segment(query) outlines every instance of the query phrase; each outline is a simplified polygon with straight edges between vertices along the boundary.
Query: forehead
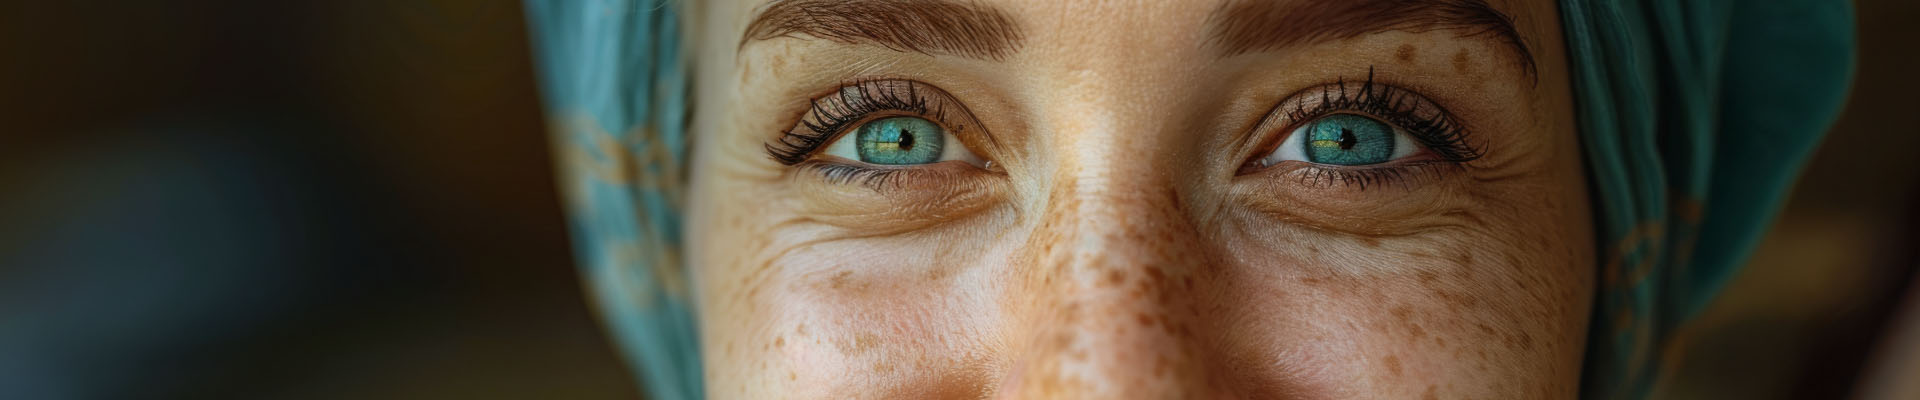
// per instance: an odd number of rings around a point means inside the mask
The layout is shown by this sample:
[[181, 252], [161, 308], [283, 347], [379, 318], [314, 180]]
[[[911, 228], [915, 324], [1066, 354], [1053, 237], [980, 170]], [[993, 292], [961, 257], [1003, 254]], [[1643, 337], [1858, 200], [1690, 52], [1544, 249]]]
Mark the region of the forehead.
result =
[[[1379, 5], [1411, 5], [1421, 7], [1438, 7], [1481, 4], [1510, 16], [1524, 33], [1533, 33], [1532, 29], [1542, 18], [1556, 18], [1553, 0], [949, 0], [941, 1], [999, 11], [1011, 16], [1023, 30], [1036, 32], [1114, 31], [1135, 32], [1160, 28], [1193, 30], [1205, 27], [1209, 16], [1226, 13], [1249, 6], [1270, 6], [1277, 9], [1309, 10], [1331, 6], [1356, 4]], [[707, 20], [722, 26], [709, 27], [739, 30], [772, 5], [807, 0], [714, 0], [694, 3], [694, 7], [718, 18]], [[833, 0], [842, 3], [926, 3], [919, 0]]]
[[1529, 7], [1536, 2], [1469, 0], [1236, 0], [1102, 1], [928, 0], [749, 0], [724, 3], [733, 6], [709, 15], [706, 39], [737, 39], [744, 51], [750, 43], [781, 38], [822, 39], [843, 44], [865, 44], [895, 50], [1001, 60], [1016, 52], [1033, 58], [1070, 57], [1091, 60], [1189, 60], [1310, 47], [1386, 32], [1431, 34], [1427, 40], [1476, 39], [1508, 49], [1530, 76], [1536, 61], [1528, 45], [1553, 27], [1551, 7]]

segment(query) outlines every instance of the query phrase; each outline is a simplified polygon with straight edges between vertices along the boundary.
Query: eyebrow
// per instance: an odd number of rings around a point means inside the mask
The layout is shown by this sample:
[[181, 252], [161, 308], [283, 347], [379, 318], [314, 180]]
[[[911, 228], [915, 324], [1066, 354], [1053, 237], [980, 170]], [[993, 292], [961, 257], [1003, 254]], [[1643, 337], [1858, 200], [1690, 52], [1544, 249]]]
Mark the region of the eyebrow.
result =
[[1530, 76], [1536, 74], [1535, 62], [1528, 47], [1516, 31], [1509, 16], [1490, 6], [1483, 0], [1360, 0], [1314, 1], [1231, 0], [1215, 10], [1209, 19], [1213, 30], [1209, 42], [1223, 51], [1225, 56], [1273, 50], [1301, 44], [1342, 39], [1389, 31], [1420, 33], [1435, 31], [1453, 31], [1464, 37], [1490, 37], [1506, 44], [1518, 57], [1525, 72]]
[[967, 57], [999, 60], [1019, 50], [1023, 35], [1011, 18], [1000, 10], [978, 4], [941, 0], [778, 0], [768, 5], [748, 24], [740, 46], [744, 47], [748, 42], [785, 37], [807, 36], [848, 44], [872, 44], [898, 51], [958, 55]]

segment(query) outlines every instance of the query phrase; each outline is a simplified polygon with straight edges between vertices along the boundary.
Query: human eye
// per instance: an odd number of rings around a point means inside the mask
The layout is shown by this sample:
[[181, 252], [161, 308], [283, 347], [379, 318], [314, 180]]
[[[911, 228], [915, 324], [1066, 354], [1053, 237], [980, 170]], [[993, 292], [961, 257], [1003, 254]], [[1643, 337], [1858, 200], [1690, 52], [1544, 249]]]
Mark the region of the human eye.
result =
[[913, 116], [888, 116], [861, 123], [826, 146], [822, 154], [872, 165], [917, 165], [948, 161], [960, 161], [978, 165], [978, 156], [973, 154], [939, 123], [925, 118]]
[[1340, 113], [1321, 117], [1301, 125], [1290, 132], [1274, 151], [1258, 161], [1259, 165], [1268, 166], [1284, 161], [1303, 161], [1317, 164], [1347, 166], [1377, 165], [1413, 155], [1417, 147], [1404, 131], [1376, 118], [1356, 114]]
[[1286, 98], [1255, 132], [1269, 131], [1267, 142], [1272, 144], [1260, 151], [1241, 168], [1242, 175], [1267, 170], [1291, 163], [1302, 182], [1323, 185], [1356, 185], [1362, 188], [1379, 184], [1405, 184], [1412, 172], [1431, 171], [1438, 166], [1460, 166], [1481, 156], [1479, 150], [1469, 143], [1466, 130], [1456, 119], [1437, 104], [1410, 90], [1375, 82], [1371, 71], [1365, 82], [1338, 82], [1304, 90]]
[[844, 84], [832, 93], [813, 99], [798, 124], [765, 147], [772, 157], [784, 164], [821, 172], [831, 181], [869, 183], [883, 181], [892, 174], [937, 164], [952, 163], [984, 168], [987, 163], [970, 149], [959, 135], [977, 134], [978, 122], [948, 93], [922, 82], [907, 80], [864, 80]]

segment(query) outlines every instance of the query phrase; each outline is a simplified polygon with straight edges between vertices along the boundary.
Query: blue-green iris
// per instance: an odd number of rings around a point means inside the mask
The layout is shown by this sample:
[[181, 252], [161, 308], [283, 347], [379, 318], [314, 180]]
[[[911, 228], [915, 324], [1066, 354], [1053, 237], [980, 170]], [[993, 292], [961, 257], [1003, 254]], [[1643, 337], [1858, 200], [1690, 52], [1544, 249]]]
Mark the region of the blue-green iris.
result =
[[938, 161], [942, 153], [945, 133], [939, 125], [926, 119], [915, 117], [891, 117], [868, 122], [857, 129], [855, 146], [860, 161], [874, 164], [899, 165], [927, 164]]
[[1395, 145], [1393, 129], [1384, 122], [1361, 116], [1349, 114], [1338, 114], [1319, 119], [1311, 123], [1306, 130], [1307, 136], [1303, 142], [1305, 156], [1309, 162], [1336, 165], [1363, 165], [1378, 164], [1391, 160]]

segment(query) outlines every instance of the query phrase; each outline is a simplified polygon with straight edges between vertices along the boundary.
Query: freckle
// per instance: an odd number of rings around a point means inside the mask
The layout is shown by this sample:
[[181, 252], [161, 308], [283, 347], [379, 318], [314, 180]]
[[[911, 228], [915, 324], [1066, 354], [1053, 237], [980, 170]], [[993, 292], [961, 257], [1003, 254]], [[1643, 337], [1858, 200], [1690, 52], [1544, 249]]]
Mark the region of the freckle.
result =
[[1157, 284], [1164, 282], [1165, 276], [1159, 267], [1151, 267], [1147, 269], [1147, 274], [1151, 282]]
[[797, 375], [794, 371], [789, 371], [789, 381], [793, 381], [797, 380]]
[[776, 339], [773, 344], [775, 348], [783, 347], [784, 343], [784, 337], [782, 336], [777, 336]]
[[1421, 326], [1417, 324], [1412, 324], [1409, 328], [1410, 334], [1413, 338], [1418, 339], [1424, 338], [1426, 334]]
[[1426, 286], [1432, 286], [1437, 280], [1438, 274], [1430, 270], [1426, 270], [1422, 269], [1416, 273], [1420, 283]]
[[1143, 326], [1153, 326], [1156, 322], [1155, 318], [1147, 313], [1142, 312], [1136, 314], [1136, 318], [1139, 324]]
[[1436, 393], [1437, 385], [1429, 385], [1426, 391], [1422, 397], [1423, 400], [1436, 400], [1439, 398]]
[[1318, 286], [1323, 283], [1323, 280], [1319, 278], [1313, 278], [1303, 278], [1299, 280], [1303, 283], [1310, 286]]
[[830, 278], [829, 282], [832, 289], [839, 290], [844, 287], [852, 271], [847, 271], [843, 270]]
[[1383, 361], [1391, 377], [1398, 377], [1402, 375], [1402, 366], [1396, 356], [1391, 355], [1384, 357]]
[[1461, 49], [1453, 55], [1452, 62], [1453, 66], [1457, 73], [1464, 74], [1470, 73], [1470, 56], [1469, 51], [1465, 49]]
[[1371, 237], [1363, 237], [1362, 240], [1363, 244], [1370, 248], [1375, 248], [1379, 247], [1380, 243], [1379, 239]]
[[1489, 336], [1492, 336], [1496, 334], [1493, 328], [1489, 326], [1484, 323], [1476, 323], [1477, 327], [1485, 334]]
[[1467, 309], [1479, 305], [1479, 299], [1470, 295], [1457, 292], [1445, 291], [1441, 291], [1437, 294], [1444, 299], [1448, 304], [1449, 308], [1457, 312], [1463, 312]]
[[1397, 49], [1395, 56], [1398, 61], [1403, 64], [1408, 64], [1412, 62], [1416, 51], [1415, 47], [1409, 44], [1404, 44]]
[[851, 342], [843, 342], [839, 349], [842, 353], [857, 354], [865, 353], [875, 347], [879, 341], [875, 335], [868, 333], [862, 333], [855, 336]]
[[1412, 316], [1412, 312], [1410, 308], [1403, 306], [1397, 307], [1391, 310], [1391, 313], [1403, 323], [1409, 323]]
[[1125, 276], [1122, 271], [1116, 268], [1117, 269], [1110, 269], [1106, 275], [1106, 282], [1107, 286], [1120, 286], [1124, 281]]

